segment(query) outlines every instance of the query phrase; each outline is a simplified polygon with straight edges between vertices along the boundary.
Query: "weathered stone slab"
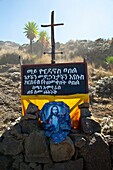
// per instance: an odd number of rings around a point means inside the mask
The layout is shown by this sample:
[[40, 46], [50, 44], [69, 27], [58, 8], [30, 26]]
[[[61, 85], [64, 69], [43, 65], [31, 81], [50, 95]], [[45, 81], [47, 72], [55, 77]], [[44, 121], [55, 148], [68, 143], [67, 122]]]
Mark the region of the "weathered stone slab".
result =
[[24, 160], [23, 154], [18, 154], [20, 155], [13, 156], [13, 166], [12, 166], [14, 170], [19, 170], [20, 166], [20, 163], [25, 161]]
[[5, 156], [0, 154], [0, 170], [12, 170], [12, 157], [11, 156], [9, 157], [10, 156]]
[[33, 169], [29, 167], [29, 165], [24, 162], [21, 162], [20, 165], [20, 169], [18, 170], [31, 170]]
[[107, 143], [106, 143], [104, 139], [101, 135], [101, 134], [96, 133], [89, 137], [89, 140], [87, 140], [87, 142], [83, 147], [79, 149], [79, 156], [82, 157], [83, 157], [84, 161], [84, 169], [89, 170], [111, 170], [111, 163], [109, 147]]
[[39, 130], [39, 126], [38, 121], [37, 119], [33, 120], [21, 120], [20, 123], [22, 133], [30, 134], [31, 133], [34, 131], [38, 131]]
[[92, 116], [91, 111], [87, 108], [81, 108], [80, 111], [81, 118], [90, 117]]
[[81, 118], [81, 129], [84, 133], [88, 134], [92, 134], [96, 132], [99, 132], [100, 134], [101, 130], [101, 127], [99, 123], [94, 120], [90, 118]]
[[11, 135], [15, 136], [17, 139], [23, 139], [23, 134], [21, 132], [21, 127], [18, 123], [16, 124], [12, 127], [10, 131]]
[[77, 134], [70, 134], [70, 138], [71, 138], [75, 146], [75, 147], [80, 148], [84, 146], [86, 142], [86, 140], [83, 135]]
[[58, 162], [70, 160], [75, 153], [75, 148], [73, 142], [70, 137], [67, 136], [65, 140], [62, 142], [58, 144], [55, 144], [52, 139], [50, 142], [50, 150], [53, 161]]
[[30, 103], [29, 104], [26, 110], [26, 114], [30, 114], [34, 115], [39, 111], [38, 106], [34, 105], [36, 104]]
[[83, 103], [79, 105], [78, 104], [79, 109], [84, 108], [89, 108], [89, 103], [87, 102], [85, 102]]
[[8, 137], [12, 137], [11, 132], [11, 130], [6, 130], [2, 135], [2, 139]]
[[1, 143], [3, 139], [3, 138], [1, 135], [0, 140]]
[[46, 137], [44, 131], [40, 131], [40, 132], [35, 131], [31, 133], [25, 140], [25, 158], [26, 162], [32, 162], [45, 163], [49, 163], [50, 161], [49, 152], [48, 147], [46, 143]]
[[30, 163], [29, 166], [30, 167], [35, 170], [42, 170], [43, 169], [41, 165], [39, 163], [38, 165], [35, 163]]
[[113, 161], [113, 144], [111, 147], [111, 158]]
[[74, 161], [70, 161], [59, 163], [52, 164], [48, 164], [44, 165], [44, 170], [83, 170], [83, 159], [81, 158], [79, 159], [78, 159]]
[[6, 137], [8, 138], [4, 138], [1, 144], [2, 146], [2, 154], [7, 155], [16, 155], [22, 152], [23, 150], [23, 140], [18, 140], [13, 137]]
[[25, 114], [21, 119], [22, 120], [35, 119], [37, 118], [36, 115], [29, 114]]

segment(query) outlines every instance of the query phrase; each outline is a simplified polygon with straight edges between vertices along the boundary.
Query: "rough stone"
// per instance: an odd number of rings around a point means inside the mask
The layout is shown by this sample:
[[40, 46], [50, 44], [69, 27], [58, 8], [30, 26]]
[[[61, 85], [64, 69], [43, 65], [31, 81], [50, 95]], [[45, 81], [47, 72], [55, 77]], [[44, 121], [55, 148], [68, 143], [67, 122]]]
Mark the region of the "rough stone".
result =
[[13, 135], [18, 138], [22, 136], [21, 131], [21, 126], [18, 124], [14, 125], [11, 129], [10, 133], [12, 134], [10, 135]]
[[79, 149], [79, 156], [83, 158], [84, 160], [84, 166], [85, 164], [84, 169], [87, 170], [98, 170], [96, 169], [103, 170], [111, 170], [111, 163], [109, 147], [107, 143], [104, 139], [101, 134], [97, 133], [96, 133], [89, 137], [89, 139], [83, 147]]
[[3, 154], [4, 154], [3, 145], [1, 141], [0, 143], [0, 153]]
[[12, 170], [12, 157], [11, 156], [9, 157], [10, 156], [5, 156], [0, 154], [0, 170]]
[[13, 156], [13, 161], [14, 159], [13, 164], [13, 166], [12, 167], [17, 170], [19, 170], [20, 166], [20, 163], [24, 161], [24, 158], [22, 154], [18, 154], [20, 155]]
[[38, 112], [39, 112], [38, 106], [34, 105], [36, 104], [30, 103], [29, 104], [26, 110], [26, 114], [30, 114], [34, 115]]
[[2, 146], [2, 154], [7, 155], [16, 155], [22, 152], [23, 150], [23, 141], [21, 140], [17, 140], [13, 137], [6, 137], [8, 138], [4, 138], [1, 144]]
[[91, 111], [87, 108], [81, 108], [80, 111], [81, 118], [90, 117], [92, 116]]
[[19, 69], [19, 67], [14, 67], [16, 66], [9, 68], [8, 71], [10, 73], [17, 72], [21, 71]]
[[89, 104], [90, 103], [86, 102], [84, 103], [83, 103], [79, 105], [78, 106], [79, 109], [84, 108], [89, 108]]
[[21, 120], [20, 123], [22, 131], [22, 133], [30, 134], [30, 133], [34, 131], [38, 131], [39, 129], [38, 120], [34, 119], [36, 120]]
[[107, 76], [109, 77], [104, 77], [100, 79], [96, 82], [96, 92], [99, 96], [103, 97], [107, 97], [108, 99], [108, 97], [113, 95], [113, 76]]
[[20, 166], [20, 164], [19, 160], [15, 160], [13, 163], [12, 167], [14, 168], [12, 169], [19, 170]]
[[105, 135], [109, 135], [113, 136], [113, 121], [112, 116], [108, 115], [106, 116], [104, 116], [100, 125], [101, 125], [101, 130], [102, 128], [101, 132]]
[[66, 161], [71, 159], [75, 152], [74, 144], [73, 143], [70, 137], [67, 136], [65, 140], [62, 142], [58, 144], [55, 144], [52, 139], [50, 142], [50, 150], [53, 161], [57, 162]]
[[3, 139], [3, 138], [1, 135], [0, 140], [1, 143]]
[[113, 144], [111, 147], [111, 158], [113, 161]]
[[24, 162], [23, 162], [21, 163], [20, 164], [20, 169], [18, 170], [32, 170], [32, 168], [30, 168], [28, 164]]
[[42, 170], [42, 167], [39, 163], [38, 165], [35, 163], [30, 163], [29, 166], [30, 167], [35, 170]]
[[22, 118], [21, 120], [34, 119], [38, 118], [36, 116], [36, 115], [29, 114], [25, 114]]
[[85, 140], [84, 136], [77, 134], [70, 134], [70, 136], [75, 146], [75, 147], [80, 148], [84, 146], [86, 142], [86, 138]]
[[2, 135], [3, 138], [12, 137], [10, 128], [9, 130], [6, 130]]
[[52, 164], [48, 164], [44, 165], [44, 170], [83, 170], [83, 159], [81, 158], [79, 159], [78, 159], [74, 161], [70, 161], [59, 163]]
[[35, 131], [31, 133], [25, 140], [25, 158], [26, 162], [32, 162], [45, 163], [49, 163], [50, 161], [49, 152], [48, 147], [46, 143], [46, 137], [44, 132], [42, 131], [39, 132]]
[[101, 127], [99, 123], [94, 120], [90, 118], [81, 118], [81, 129], [84, 133], [88, 134], [92, 134], [96, 132], [99, 132], [100, 134], [101, 130]]

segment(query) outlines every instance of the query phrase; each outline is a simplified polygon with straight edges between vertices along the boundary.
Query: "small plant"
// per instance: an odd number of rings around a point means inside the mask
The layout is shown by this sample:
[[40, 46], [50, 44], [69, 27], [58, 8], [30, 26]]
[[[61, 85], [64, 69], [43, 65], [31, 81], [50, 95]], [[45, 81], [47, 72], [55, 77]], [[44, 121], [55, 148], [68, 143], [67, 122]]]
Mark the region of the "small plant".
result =
[[111, 70], [112, 70], [113, 66], [113, 56], [108, 56], [105, 60], [106, 64], [108, 64]]

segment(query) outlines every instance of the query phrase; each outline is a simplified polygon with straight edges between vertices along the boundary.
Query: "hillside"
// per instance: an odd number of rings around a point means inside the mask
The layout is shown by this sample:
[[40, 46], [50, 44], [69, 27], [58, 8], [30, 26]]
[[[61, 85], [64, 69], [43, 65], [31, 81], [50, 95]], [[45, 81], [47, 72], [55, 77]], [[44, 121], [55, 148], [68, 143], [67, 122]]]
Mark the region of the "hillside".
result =
[[[88, 68], [89, 81], [89, 85], [91, 101], [90, 109], [93, 115], [94, 119], [96, 119], [104, 126], [107, 120], [111, 124], [106, 126], [108, 133], [113, 133], [113, 120], [112, 116], [113, 104], [112, 106], [113, 100], [113, 73], [107, 69], [103, 68], [102, 64], [105, 58], [108, 54], [112, 54], [112, 45], [111, 41], [103, 40], [99, 39], [98, 41], [96, 40], [95, 42], [83, 40], [84, 41], [70, 41], [65, 44], [56, 43], [56, 51], [64, 51], [64, 55], [56, 56], [56, 62], [68, 62], [83, 61], [82, 58], [87, 56]], [[20, 90], [21, 86], [20, 81], [20, 65], [19, 56], [21, 56], [23, 60], [23, 63], [50, 63], [51, 59], [50, 56], [46, 55], [32, 57], [27, 51], [26, 46], [30, 47], [28, 45], [24, 45], [25, 49], [17, 49], [20, 47], [18, 44], [10, 42], [4, 42], [0, 41], [0, 46], [2, 46], [0, 57], [0, 132], [2, 133], [7, 127], [12, 125], [16, 121], [14, 120], [21, 116], [21, 101]], [[84, 49], [88, 49], [87, 54]], [[91, 55], [86, 55], [90, 52]], [[36, 43], [35, 46], [36, 48]], [[100, 66], [101, 63], [101, 68]]]
[[[113, 55], [113, 39], [109, 40], [98, 38], [100, 39], [94, 40], [96, 41], [86, 40], [75, 40], [77, 41], [71, 40], [69, 41], [64, 44], [57, 42], [56, 42], [55, 46], [56, 52], [63, 52], [63, 54], [56, 54], [56, 61], [59, 60], [67, 60], [65, 61], [71, 60], [75, 60], [76, 62], [76, 59], [78, 56], [86, 59], [88, 63], [94, 63], [96, 67], [100, 67], [101, 66], [105, 68], [108, 66], [105, 63], [105, 61], [106, 57], [111, 56]], [[6, 41], [5, 43], [4, 41], [0, 41], [0, 49], [1, 53], [3, 50], [9, 50], [13, 52], [14, 51], [24, 52], [29, 54], [29, 49], [30, 51], [29, 44], [26, 44], [20, 45], [14, 42]], [[51, 52], [51, 47], [49, 44], [48, 48], [46, 47], [38, 41], [33, 43], [33, 55], [37, 57], [37, 59], [39, 59], [43, 56], [44, 56], [43, 52]]]
[[113, 55], [113, 45], [112, 40], [106, 40], [99, 38], [101, 39], [94, 40], [96, 41], [84, 40], [77, 40], [75, 41], [71, 40], [67, 42], [68, 43], [61, 45], [63, 44], [60, 44], [58, 49], [57, 44], [56, 46], [58, 50], [58, 51], [62, 51], [64, 52], [63, 57], [67, 59], [68, 59], [69, 56], [72, 60], [75, 57], [80, 56], [84, 58], [86, 58], [86, 60], [90, 63], [94, 63], [96, 67], [97, 67], [101, 66], [106, 67], [105, 62], [105, 58], [109, 56]]
[[4, 49], [8, 50], [6, 49], [13, 49], [11, 50], [18, 49], [20, 45], [14, 42], [8, 41], [0, 41], [0, 50]]
[[[21, 100], [20, 91], [21, 87], [20, 80], [20, 76], [19, 55], [23, 58], [23, 62], [26, 63], [35, 63], [33, 62], [40, 63], [50, 63], [50, 56], [45, 56], [33, 58], [27, 53], [23, 51], [16, 49], [18, 45], [17, 46], [14, 42], [14, 49], [7, 50], [1, 49], [0, 62], [0, 132], [2, 133], [7, 127], [12, 125], [15, 121], [15, 119], [19, 118], [21, 115]], [[89, 62], [89, 60], [87, 60], [88, 64], [88, 68], [90, 96], [91, 98], [90, 103], [91, 101], [90, 109], [94, 118], [94, 119], [98, 120], [104, 127], [107, 119], [109, 125], [111, 126], [107, 125], [107, 130], [106, 130], [108, 134], [111, 133], [113, 134], [113, 121], [112, 116], [113, 104], [112, 106], [113, 100], [113, 82], [112, 84], [113, 75], [110, 71], [103, 68], [102, 67], [96, 68], [94, 61]], [[73, 49], [76, 49], [77, 42], [75, 43], [76, 45], [74, 46], [74, 42], [70, 41], [64, 45], [63, 44], [59, 44], [59, 49], [58, 47], [58, 43], [56, 43], [56, 50], [63, 50], [68, 52], [67, 56], [69, 55], [68, 59], [64, 54], [66, 54], [66, 52], [63, 54], [62, 58], [56, 56], [57, 60], [57, 62], [72, 62], [79, 61], [82, 59], [76, 55], [78, 55], [77, 50], [75, 56], [70, 56], [70, 51], [76, 51]], [[78, 47], [80, 47], [80, 43], [83, 44], [87, 44], [88, 47], [89, 41], [78, 41]], [[109, 43], [109, 50], [107, 48], [108, 52], [111, 49], [111, 47], [110, 43], [106, 42], [106, 41], [101, 43], [107, 44], [106, 47]], [[100, 57], [101, 64], [103, 62], [103, 58]], [[92, 42], [92, 46], [96, 43]], [[93, 46], [93, 48], [96, 53], [96, 50]], [[101, 48], [103, 48], [103, 45], [101, 45]], [[100, 52], [101, 56], [103, 55]], [[8, 43], [4, 43], [5, 45]], [[11, 42], [12, 48], [13, 46]], [[83, 47], [82, 45], [81, 48]], [[79, 53], [81, 52], [80, 50]], [[105, 53], [104, 56], [105, 58]]]
[[[56, 52], [63, 52], [63, 54], [56, 54], [56, 61], [59, 60], [71, 60], [75, 59], [76, 62], [76, 57], [80, 56], [78, 57], [86, 58], [88, 63], [94, 63], [96, 67], [98, 67], [102, 66], [106, 68], [107, 67], [105, 63], [105, 61], [106, 57], [111, 56], [113, 55], [113, 39], [109, 40], [98, 38], [100, 39], [94, 40], [96, 41], [86, 40], [75, 40], [77, 41], [71, 40], [69, 41], [64, 44], [57, 42], [56, 42], [55, 46]], [[48, 48], [44, 46], [44, 45], [37, 41], [33, 43], [33, 55], [35, 55], [39, 58], [43, 56], [43, 52], [51, 52], [51, 46], [48, 47]], [[27, 44], [25, 44], [21, 46], [18, 48], [22, 51], [30, 52], [29, 51], [29, 45]]]

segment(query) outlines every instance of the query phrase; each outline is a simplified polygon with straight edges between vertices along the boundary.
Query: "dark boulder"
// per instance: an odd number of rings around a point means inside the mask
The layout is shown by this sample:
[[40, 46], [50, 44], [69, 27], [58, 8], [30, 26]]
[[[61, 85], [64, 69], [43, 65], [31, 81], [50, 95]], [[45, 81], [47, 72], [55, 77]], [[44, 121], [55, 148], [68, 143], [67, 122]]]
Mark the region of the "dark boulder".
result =
[[70, 137], [67, 136], [65, 140], [62, 142], [58, 144], [55, 144], [52, 139], [50, 142], [50, 150], [53, 161], [57, 162], [66, 161], [71, 159], [75, 152], [74, 144], [73, 143]]
[[83, 170], [83, 159], [81, 158], [73, 161], [69, 161], [60, 163], [48, 164], [44, 165], [44, 170]]
[[48, 163], [50, 162], [49, 151], [46, 141], [46, 137], [44, 132], [42, 131], [39, 132], [36, 131], [32, 132], [27, 138], [26, 136], [25, 143], [25, 158], [26, 162], [31, 162], [44, 163]]
[[104, 138], [103, 138], [101, 134], [96, 133], [91, 136], [89, 136], [89, 138], [84, 146], [79, 149], [79, 156], [83, 158], [84, 160], [84, 170], [111, 170], [111, 163], [109, 147], [107, 143]]

